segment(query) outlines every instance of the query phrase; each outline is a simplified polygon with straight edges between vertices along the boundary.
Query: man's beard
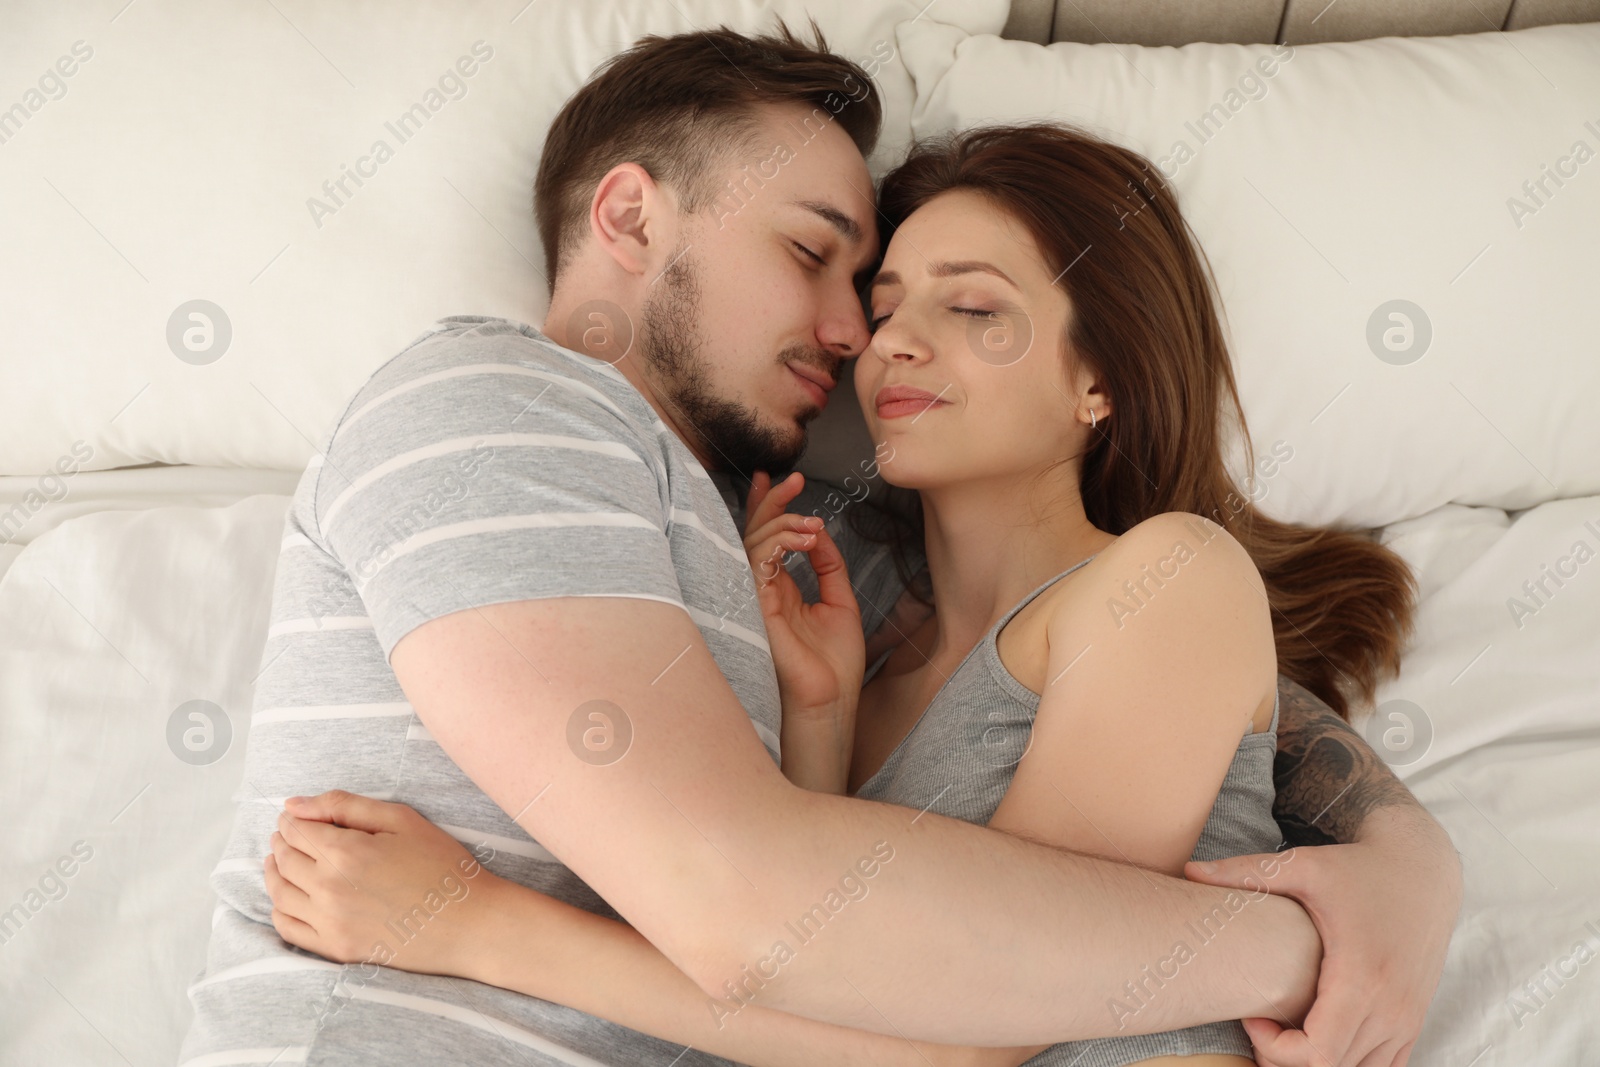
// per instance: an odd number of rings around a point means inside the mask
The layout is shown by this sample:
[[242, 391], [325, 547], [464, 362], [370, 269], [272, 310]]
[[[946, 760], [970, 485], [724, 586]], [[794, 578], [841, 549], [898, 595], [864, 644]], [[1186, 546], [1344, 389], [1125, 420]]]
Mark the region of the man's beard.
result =
[[[671, 413], [683, 432], [697, 436], [708, 459], [748, 481], [756, 470], [768, 471], [776, 482], [791, 471], [805, 450], [809, 437], [803, 426], [821, 412], [801, 416], [801, 434], [791, 440], [779, 430], [763, 423], [756, 411], [714, 393], [710, 372], [701, 350], [701, 340], [698, 329], [701, 295], [698, 270], [686, 252], [676, 249], [668, 267], [641, 308], [642, 324], [639, 341], [642, 357]], [[819, 353], [807, 359], [805, 353], [785, 350], [779, 361], [826, 362], [826, 356]]]

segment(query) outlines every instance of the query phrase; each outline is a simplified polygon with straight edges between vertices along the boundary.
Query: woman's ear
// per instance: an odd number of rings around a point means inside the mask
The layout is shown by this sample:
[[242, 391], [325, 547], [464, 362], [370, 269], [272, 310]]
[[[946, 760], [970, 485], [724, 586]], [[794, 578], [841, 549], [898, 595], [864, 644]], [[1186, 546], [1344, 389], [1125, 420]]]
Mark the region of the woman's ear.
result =
[[1067, 395], [1075, 400], [1076, 417], [1087, 423], [1090, 419], [1090, 412], [1094, 412], [1094, 422], [1102, 421], [1112, 413], [1112, 403], [1099, 374], [1085, 362], [1075, 361], [1069, 372], [1073, 384]]
[[1113, 408], [1109, 395], [1104, 390], [1100, 381], [1096, 379], [1085, 395], [1085, 402], [1095, 413], [1096, 421], [1102, 421], [1112, 414]]
[[642, 276], [651, 271], [653, 256], [658, 255], [669, 244], [661, 239], [665, 220], [662, 213], [674, 211], [674, 201], [639, 164], [628, 162], [615, 166], [601, 179], [592, 198], [589, 218], [591, 235], [601, 249], [627, 273]]

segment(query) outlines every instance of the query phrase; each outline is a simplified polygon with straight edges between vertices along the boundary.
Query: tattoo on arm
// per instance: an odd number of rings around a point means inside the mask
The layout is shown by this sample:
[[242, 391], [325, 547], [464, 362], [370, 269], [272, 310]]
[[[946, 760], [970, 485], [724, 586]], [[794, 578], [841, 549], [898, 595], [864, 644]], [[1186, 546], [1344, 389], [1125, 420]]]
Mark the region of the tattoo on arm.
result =
[[1285, 847], [1352, 842], [1369, 812], [1391, 804], [1419, 805], [1411, 793], [1367, 743], [1322, 700], [1297, 683], [1280, 674], [1278, 681], [1280, 712], [1274, 774], [1276, 793], [1274, 815], [1285, 837]]

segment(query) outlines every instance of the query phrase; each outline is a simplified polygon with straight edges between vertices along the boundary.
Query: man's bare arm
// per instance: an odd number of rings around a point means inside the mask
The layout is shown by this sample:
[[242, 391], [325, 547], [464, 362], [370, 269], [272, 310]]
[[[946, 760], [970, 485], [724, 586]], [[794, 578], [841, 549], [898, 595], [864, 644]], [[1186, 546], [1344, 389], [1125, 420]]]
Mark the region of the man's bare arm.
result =
[[[876, 802], [809, 792], [790, 784], [762, 745], [693, 621], [677, 605], [618, 597], [568, 597], [490, 605], [426, 622], [398, 642], [390, 661], [415, 712], [448, 754], [499, 806], [605, 899], [711, 997], [741, 990], [760, 1005], [843, 1026], [953, 1045], [1027, 1045], [1118, 1033], [1106, 1002], [1151, 969], [1172, 965], [1173, 946], [1209, 918], [1229, 932], [1183, 962], [1184, 981], [1167, 985], [1122, 1033], [1153, 1032], [1269, 1011], [1263, 996], [1298, 1014], [1312, 1003], [1321, 943], [1299, 904], [1266, 894], [1237, 906], [1241, 894], [1062, 851], [955, 819]], [[596, 709], [632, 736], [620, 759], [598, 759], [584, 748]]]
[[1351, 843], [1359, 839], [1368, 816], [1378, 808], [1399, 805], [1418, 818], [1433, 821], [1412, 794], [1357, 732], [1346, 723], [1327, 704], [1304, 687], [1280, 674], [1278, 683], [1280, 719], [1274, 773], [1276, 799], [1273, 812], [1289, 846]]

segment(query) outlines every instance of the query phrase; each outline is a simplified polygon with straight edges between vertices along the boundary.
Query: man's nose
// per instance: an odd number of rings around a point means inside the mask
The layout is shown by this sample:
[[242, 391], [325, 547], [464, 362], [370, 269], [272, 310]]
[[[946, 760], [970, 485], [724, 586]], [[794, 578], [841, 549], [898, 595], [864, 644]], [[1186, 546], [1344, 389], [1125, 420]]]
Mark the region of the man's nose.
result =
[[819, 342], [837, 357], [848, 359], [862, 354], [871, 339], [871, 332], [868, 327], [859, 296], [852, 290], [847, 300], [835, 300], [825, 312], [817, 332]]

